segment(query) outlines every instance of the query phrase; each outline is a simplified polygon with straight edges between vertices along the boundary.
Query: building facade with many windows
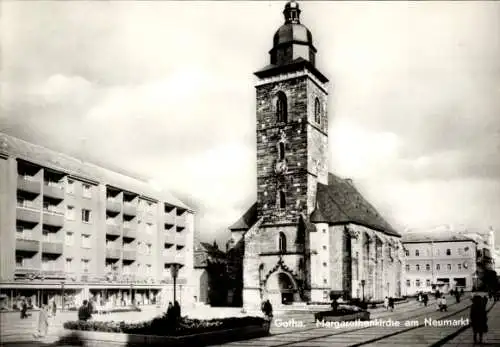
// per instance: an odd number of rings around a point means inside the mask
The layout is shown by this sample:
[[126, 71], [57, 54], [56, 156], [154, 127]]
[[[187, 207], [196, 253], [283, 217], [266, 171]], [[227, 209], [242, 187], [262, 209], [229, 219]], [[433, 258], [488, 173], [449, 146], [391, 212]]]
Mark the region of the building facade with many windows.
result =
[[193, 285], [190, 281], [193, 265], [193, 211], [170, 194], [154, 189], [145, 181], [97, 166], [4, 134], [0, 133], [0, 288], [3, 306], [10, 306], [23, 296], [36, 306], [55, 300], [58, 305], [78, 305], [82, 300], [92, 298], [99, 305], [153, 304], [172, 300], [173, 281], [169, 267], [177, 263], [180, 268], [178, 275], [177, 297], [183, 305], [193, 300]]
[[476, 242], [462, 235], [452, 232], [443, 231], [432, 233], [408, 233], [404, 235], [402, 240], [405, 253], [403, 265], [403, 295], [414, 295], [419, 292], [428, 292], [438, 290], [442, 292], [446, 292], [457, 287], [467, 290], [472, 290], [475, 285], [477, 268], [476, 263]]

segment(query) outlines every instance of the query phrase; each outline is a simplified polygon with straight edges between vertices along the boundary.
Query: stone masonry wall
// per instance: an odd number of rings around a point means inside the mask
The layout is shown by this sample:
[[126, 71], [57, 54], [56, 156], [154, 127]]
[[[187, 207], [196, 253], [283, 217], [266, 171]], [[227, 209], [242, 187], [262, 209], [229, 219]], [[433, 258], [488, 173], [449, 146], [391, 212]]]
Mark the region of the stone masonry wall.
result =
[[[328, 94], [324, 91], [325, 87], [321, 88], [312, 80], [308, 78], [307, 82], [308, 100], [308, 127], [307, 131], [308, 137], [308, 171], [316, 175], [319, 182], [324, 184], [328, 184], [329, 161], [328, 160], [328, 124], [327, 101]], [[320, 101], [321, 109], [320, 123], [316, 123], [315, 118], [315, 101], [317, 99]]]
[[[264, 216], [264, 224], [296, 223], [300, 212], [305, 210], [307, 199], [307, 158], [308, 154], [307, 139], [307, 116], [308, 104], [307, 77], [304, 76], [278, 82], [261, 85], [256, 88], [257, 98], [257, 186], [257, 201], [258, 217]], [[287, 122], [278, 122], [276, 114], [277, 92], [284, 92], [287, 98]], [[285, 144], [285, 159], [287, 170], [282, 174], [276, 174], [275, 169], [279, 159], [278, 151], [280, 139]], [[284, 188], [286, 196], [286, 209], [279, 209], [278, 191]]]
[[344, 264], [344, 226], [330, 226], [329, 229], [330, 237], [330, 241], [329, 245], [330, 249], [329, 254], [329, 265], [331, 284], [331, 290], [344, 290], [343, 286], [345, 273]]
[[[311, 251], [310, 268], [310, 279], [311, 289], [325, 290], [329, 288], [331, 284], [331, 280], [328, 269], [329, 269], [330, 249], [330, 234], [328, 226], [326, 223], [317, 223], [316, 226], [317, 231], [309, 234], [310, 244], [309, 246]], [[326, 267], [322, 264], [327, 263]], [[326, 245], [326, 248], [322, 247]], [[325, 278], [327, 282], [325, 283]]]

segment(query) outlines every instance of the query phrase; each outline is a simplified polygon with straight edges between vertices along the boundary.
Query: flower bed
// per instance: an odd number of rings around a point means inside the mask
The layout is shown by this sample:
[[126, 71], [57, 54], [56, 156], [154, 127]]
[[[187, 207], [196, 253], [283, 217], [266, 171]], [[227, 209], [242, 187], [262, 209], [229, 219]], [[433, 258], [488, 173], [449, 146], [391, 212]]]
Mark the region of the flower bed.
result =
[[[140, 312], [142, 311], [139, 307], [135, 306], [127, 306], [123, 307], [114, 307], [109, 309], [105, 308], [97, 307], [93, 307], [93, 312], [91, 313], [113, 313], [134, 312]], [[78, 311], [78, 307], [72, 307], [67, 310], [69, 311]]]
[[205, 320], [182, 318], [176, 329], [169, 329], [169, 322], [166, 315], [149, 321], [137, 323], [115, 322], [83, 321], [70, 321], [64, 323], [64, 328], [71, 330], [93, 331], [100, 332], [109, 332], [144, 335], [169, 336], [180, 336], [204, 333], [208, 332], [254, 326], [262, 326], [268, 323], [264, 318], [256, 317], [244, 317], [238, 318], [234, 317], [230, 318]]
[[63, 337], [59, 342], [62, 344], [71, 342], [72, 345], [83, 344], [88, 347], [100, 347], [104, 344], [109, 343], [116, 347], [141, 347], [145, 345], [163, 347], [198, 347], [260, 337], [269, 335], [270, 321], [259, 317], [249, 317], [202, 320], [182, 318], [177, 329], [170, 329], [165, 315], [147, 322], [137, 323], [113, 322], [64, 322], [64, 328], [73, 330], [68, 337]]

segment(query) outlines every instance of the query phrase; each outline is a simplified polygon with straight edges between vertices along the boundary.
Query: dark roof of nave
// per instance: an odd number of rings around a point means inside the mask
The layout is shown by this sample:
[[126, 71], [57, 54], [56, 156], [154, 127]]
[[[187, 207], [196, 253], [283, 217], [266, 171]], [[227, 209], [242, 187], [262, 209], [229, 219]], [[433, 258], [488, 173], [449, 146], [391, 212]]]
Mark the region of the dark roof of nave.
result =
[[257, 77], [262, 78], [274, 76], [280, 73], [293, 72], [306, 68], [312, 72], [323, 84], [329, 81], [311, 62], [303, 58], [300, 57], [287, 64], [281, 65], [276, 65], [272, 64], [268, 65], [262, 69], [254, 73]]
[[332, 224], [352, 223], [362, 225], [385, 233], [389, 235], [402, 236], [392, 228], [392, 227], [362, 195], [355, 187], [350, 179], [342, 179], [329, 172], [328, 185], [318, 183], [317, 188], [316, 209], [311, 215], [311, 222], [317, 223], [322, 222]]
[[257, 221], [257, 203], [255, 202], [234, 224], [229, 227], [230, 230], [235, 231], [247, 230], [248, 229]]
[[[318, 183], [317, 188], [316, 208], [309, 218], [301, 218], [307, 230], [316, 231], [315, 226], [311, 223], [345, 224], [352, 223], [362, 225], [386, 233], [386, 234], [400, 237], [401, 235], [396, 231], [392, 227], [362, 195], [354, 186], [350, 179], [342, 179], [330, 173], [328, 185]], [[257, 219], [257, 205], [255, 202], [243, 215], [239, 220], [228, 228], [232, 231], [246, 231], [256, 223]]]
[[208, 261], [210, 257], [215, 258], [225, 258], [226, 254], [222, 251], [216, 247], [211, 244], [204, 242], [200, 242], [195, 246], [194, 255], [194, 268], [203, 268], [208, 265]]
[[437, 231], [435, 230], [431, 232], [413, 232], [405, 233], [402, 238], [402, 243], [417, 243], [440, 242], [452, 242], [467, 241], [476, 243], [476, 241], [469, 237], [460, 234], [456, 232], [445, 230], [441, 230]]
[[200, 244], [205, 250], [209, 255], [219, 257], [224, 257], [225, 255], [225, 253], [218, 248], [213, 245], [209, 243], [204, 242], [200, 242]]

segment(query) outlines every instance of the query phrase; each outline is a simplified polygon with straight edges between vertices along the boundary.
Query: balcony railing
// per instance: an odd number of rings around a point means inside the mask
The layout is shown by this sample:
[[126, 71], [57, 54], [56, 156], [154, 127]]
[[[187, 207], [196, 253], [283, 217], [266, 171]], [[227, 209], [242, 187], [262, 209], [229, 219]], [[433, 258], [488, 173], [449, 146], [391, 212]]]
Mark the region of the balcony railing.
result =
[[37, 177], [29, 176], [25, 176], [19, 175], [18, 178], [17, 188], [22, 191], [24, 191], [32, 193], [39, 194], [41, 190], [41, 180], [36, 178]]
[[60, 199], [60, 200], [64, 199], [64, 188], [62, 184], [54, 182], [46, 182], [48, 181], [44, 182], [44, 196], [47, 196], [53, 198]]
[[60, 209], [48, 207], [43, 209], [43, 223], [47, 225], [49, 225], [61, 227], [64, 225], [64, 212]]
[[39, 223], [40, 221], [40, 210], [35, 207], [30, 204], [26, 204], [22, 203], [24, 204], [18, 204], [16, 211], [16, 218], [19, 220], [34, 223]]
[[164, 243], [173, 244], [175, 244], [176, 240], [176, 236], [173, 232], [169, 231], [168, 231], [164, 233]]
[[137, 231], [135, 229], [129, 228], [125, 228], [125, 226], [123, 232], [123, 236], [124, 238], [135, 239], [137, 236]]
[[109, 211], [118, 213], [121, 212], [122, 207], [122, 203], [120, 200], [112, 198], [107, 198], [106, 203], [106, 209]]
[[40, 242], [37, 240], [29, 240], [17, 239], [16, 242], [16, 250], [20, 251], [31, 252], [35, 253], [39, 251], [39, 246]]
[[116, 236], [120, 236], [121, 234], [120, 226], [114, 223], [106, 223], [106, 234]]
[[48, 206], [44, 206], [43, 211], [45, 213], [53, 214], [58, 215], [64, 215], [64, 210], [61, 209], [50, 205]]
[[126, 215], [132, 216], [136, 216], [137, 212], [137, 205], [136, 203], [128, 202], [124, 202], [123, 207], [123, 213]]
[[46, 241], [42, 242], [42, 251], [43, 253], [54, 254], [63, 254], [63, 242], [61, 241]]
[[106, 248], [106, 258], [113, 259], [119, 259], [121, 256], [121, 250], [117, 248]]
[[176, 226], [179, 228], [185, 228], [186, 224], [186, 221], [185, 214], [184, 214], [180, 216], [176, 216], [175, 220], [176, 222]]
[[36, 240], [38, 239], [34, 237], [34, 233], [33, 231], [28, 229], [29, 230], [24, 230], [21, 232], [16, 230], [16, 239], [19, 240]]
[[168, 263], [177, 263], [184, 264], [185, 262], [185, 258], [183, 254], [178, 254], [174, 248], [171, 251], [170, 249], [163, 252], [163, 262]]
[[175, 243], [178, 245], [185, 245], [186, 243], [186, 234], [184, 233], [176, 233], [175, 238]]
[[123, 260], [135, 261], [136, 259], [136, 251], [134, 250], [124, 250], [123, 253]]
[[135, 230], [137, 228], [138, 224], [136, 222], [124, 221], [123, 225], [124, 229], [133, 229]]
[[175, 218], [172, 213], [168, 213], [164, 215], [164, 223], [168, 225], [174, 225], [175, 223]]

